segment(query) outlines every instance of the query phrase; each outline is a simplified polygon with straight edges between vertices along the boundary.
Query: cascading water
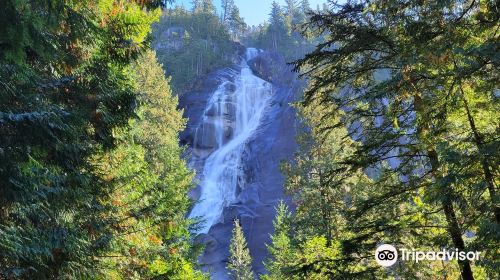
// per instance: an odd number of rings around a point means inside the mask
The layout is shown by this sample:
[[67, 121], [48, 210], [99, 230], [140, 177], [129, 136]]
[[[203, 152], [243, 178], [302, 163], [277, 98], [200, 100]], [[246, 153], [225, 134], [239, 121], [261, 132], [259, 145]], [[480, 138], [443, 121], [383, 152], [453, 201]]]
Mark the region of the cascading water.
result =
[[[249, 47], [246, 52], [246, 57], [241, 62], [241, 71], [235, 74], [234, 84], [228, 81], [222, 82], [209, 101], [203, 115], [202, 130], [209, 128], [213, 130], [209, 135], [214, 138], [213, 152], [207, 157], [204, 163], [201, 180], [201, 194], [199, 200], [190, 213], [190, 217], [201, 217], [204, 221], [203, 227], [198, 232], [207, 233], [211, 226], [218, 221], [224, 208], [235, 201], [238, 184], [244, 184], [241, 159], [244, 146], [257, 128], [264, 113], [272, 92], [272, 85], [254, 75], [246, 62], [258, 55], [259, 50]], [[196, 137], [207, 137], [207, 133], [197, 131]]]

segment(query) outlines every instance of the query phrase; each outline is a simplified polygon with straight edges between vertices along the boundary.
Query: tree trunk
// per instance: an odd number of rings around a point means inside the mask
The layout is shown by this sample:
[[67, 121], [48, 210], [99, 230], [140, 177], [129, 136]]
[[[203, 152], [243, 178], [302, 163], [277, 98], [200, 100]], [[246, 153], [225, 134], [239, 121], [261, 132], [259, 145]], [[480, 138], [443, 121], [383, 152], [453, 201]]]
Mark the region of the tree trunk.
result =
[[[463, 240], [461, 231], [456, 216], [454, 208], [452, 202], [447, 198], [446, 189], [442, 193], [441, 204], [443, 208], [448, 225], [448, 232], [452, 239], [454, 246], [460, 251], [465, 251], [465, 244]], [[458, 260], [459, 266], [460, 264], [462, 278], [465, 280], [472, 280], [474, 279], [470, 263], [467, 259], [462, 261]], [[430, 160], [432, 172], [434, 175], [439, 169], [439, 160], [437, 156], [437, 152], [433, 149], [432, 149], [427, 152], [427, 154]]]
[[322, 217], [327, 240], [327, 246], [330, 246], [332, 241], [332, 237], [331, 233], [330, 224], [331, 220], [329, 214], [328, 207], [327, 209], [328, 201], [326, 191], [325, 192], [326, 187], [324, 182], [323, 173], [320, 169], [319, 172], [319, 180], [320, 196]]
[[[456, 249], [460, 251], [465, 251], [465, 244], [462, 237], [462, 233], [456, 216], [452, 201], [448, 197], [446, 188], [441, 187], [440, 194], [441, 205], [443, 208], [447, 223], [447, 230]], [[435, 179], [439, 176], [440, 162], [436, 150], [431, 145], [427, 145], [427, 153], [431, 166], [432, 175]], [[474, 280], [474, 279], [470, 263], [468, 260], [458, 261], [461, 270], [462, 280]], [[414, 101], [414, 110], [425, 118], [427, 112], [423, 108], [423, 102], [419, 94], [415, 94]], [[429, 130], [428, 123], [424, 121], [417, 129], [419, 135], [425, 135]]]
[[496, 223], [500, 225], [500, 209], [497, 205], [496, 188], [493, 175], [487, 158], [484, 152], [484, 144], [482, 136], [479, 132], [477, 128], [473, 117], [469, 108], [468, 102], [461, 86], [460, 87], [462, 97], [464, 102], [464, 106], [467, 114], [469, 124], [474, 136], [474, 142], [479, 152], [484, 176], [487, 183], [491, 201], [492, 205], [492, 210], [494, 214]]

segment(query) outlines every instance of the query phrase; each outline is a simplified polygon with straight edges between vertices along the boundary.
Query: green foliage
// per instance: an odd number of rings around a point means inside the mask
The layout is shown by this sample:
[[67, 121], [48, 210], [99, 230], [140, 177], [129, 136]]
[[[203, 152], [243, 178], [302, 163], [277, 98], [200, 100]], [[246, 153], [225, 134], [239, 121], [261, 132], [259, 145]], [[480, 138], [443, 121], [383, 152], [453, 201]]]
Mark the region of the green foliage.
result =
[[287, 20], [284, 13], [282, 8], [277, 2], [273, 1], [271, 9], [269, 16], [269, 25], [265, 33], [265, 37], [264, 42], [267, 42], [271, 44], [265, 49], [271, 49], [277, 51], [282, 49], [286, 47], [289, 43], [289, 38], [291, 30], [291, 22]]
[[[265, 280], [296, 279], [357, 279], [357, 273], [347, 274], [345, 265], [341, 255], [342, 249], [339, 241], [328, 241], [324, 236], [316, 236], [313, 234], [308, 236], [302, 235], [303, 239], [298, 240], [294, 230], [302, 231], [301, 225], [295, 226], [294, 220], [295, 218], [289, 211], [283, 202], [278, 205], [276, 218], [273, 224], [275, 231], [271, 238], [271, 244], [267, 246], [269, 252], [271, 257], [265, 263], [266, 268], [270, 273], [260, 277]], [[330, 265], [331, 263], [335, 263], [334, 267]], [[356, 269], [352, 264], [351, 269]]]
[[[301, 111], [312, 134], [298, 137], [301, 149], [294, 161], [286, 165], [287, 187], [297, 203], [297, 212], [291, 220], [296, 229], [290, 237], [294, 248], [299, 248], [318, 235], [326, 237], [326, 247], [333, 247], [334, 259], [318, 262], [319, 266], [291, 263], [291, 274], [300, 277], [312, 277], [310, 273], [327, 273], [343, 279], [366, 279], [399, 277], [415, 279], [428, 279], [440, 274], [450, 278], [475, 279], [493, 279], [498, 277], [498, 194], [498, 140], [494, 135], [498, 133], [497, 60], [491, 51], [492, 42], [498, 39], [496, 34], [498, 11], [492, 1], [435, 1], [431, 2], [407, 1], [402, 5], [396, 1], [360, 1], [313, 13], [307, 32], [322, 35], [324, 41], [295, 65], [310, 80]], [[400, 247], [437, 251], [441, 248], [482, 251], [485, 256], [481, 261], [401, 263], [386, 271], [374, 264], [372, 252], [380, 242], [388, 242]], [[281, 271], [286, 271], [288, 266], [281, 266]]]
[[167, 74], [172, 77], [172, 85], [175, 93], [180, 93], [192, 87], [196, 79], [218, 68], [232, 64], [233, 53], [235, 52], [229, 31], [230, 27], [240, 29], [242, 24], [242, 19], [238, 17], [237, 21], [229, 20], [230, 16], [228, 16], [227, 24], [223, 23], [216, 14], [214, 8], [210, 8], [213, 4], [209, 3], [205, 5], [203, 1], [198, 1], [199, 3], [195, 5], [192, 12], [178, 6], [172, 9], [165, 10], [159, 23], [154, 25], [154, 36], [155, 40], [153, 44], [157, 52], [158, 59], [162, 64]]
[[108, 203], [110, 207], [114, 209], [112, 218], [114, 233], [111, 241], [112, 247], [108, 254], [115, 257], [101, 258], [106, 271], [107, 278], [127, 279], [131, 278], [152, 279], [160, 278], [171, 279], [204, 279], [204, 275], [192, 268], [197, 254], [193, 250], [189, 232], [190, 221], [185, 218], [190, 202], [187, 196], [193, 177], [181, 158], [182, 150], [178, 144], [177, 135], [186, 125], [181, 111], [177, 111], [177, 97], [173, 96], [161, 66], [157, 62], [154, 52], [148, 51], [133, 63], [133, 75], [136, 85], [138, 106], [135, 111], [139, 119], [130, 121], [129, 129], [114, 131], [119, 142], [116, 149], [95, 160], [101, 165], [100, 173], [106, 174], [106, 180], [115, 183], [115, 188]]
[[233, 279], [238, 280], [253, 280], [254, 278], [251, 265], [252, 261], [243, 231], [240, 225], [238, 220], [234, 220], [234, 225], [232, 237], [229, 250], [230, 250], [230, 256], [228, 262], [227, 268], [230, 272]]
[[294, 0], [286, 1], [286, 5], [282, 7], [275, 1], [272, 2], [271, 9], [268, 22], [262, 25], [248, 29], [242, 41], [246, 44], [258, 47], [266, 50], [279, 52], [288, 60], [298, 59], [308, 52], [312, 50], [314, 45], [318, 39], [307, 35], [303, 36], [300, 32], [302, 25], [306, 23], [308, 16], [307, 14], [310, 10], [308, 2], [306, 1], [300, 3]]
[[216, 10], [213, 0], [193, 0], [192, 3], [193, 7], [192, 9], [193, 13], [206, 14], [215, 14], [216, 12]]
[[234, 6], [231, 12], [228, 20], [228, 24], [229, 30], [231, 33], [234, 39], [238, 39], [243, 33], [245, 30], [247, 26], [240, 14], [239, 10], [237, 6]]
[[[132, 278], [145, 271], [145, 277], [162, 276], [183, 279], [181, 275], [201, 275], [192, 266], [194, 257], [188, 232], [189, 222], [184, 216], [189, 204], [186, 195], [192, 176], [181, 159], [176, 137], [184, 122], [176, 108], [177, 100], [170, 95], [169, 87], [151, 52], [141, 56], [147, 48], [151, 23], [159, 19], [158, 1], [61, 1], [33, 1], [13, 0], [2, 3], [0, 58], [0, 279], [92, 279], [111, 276], [106, 273], [112, 270], [117, 279]], [[139, 57], [148, 69], [130, 65]], [[138, 235], [149, 226], [148, 234]]]
[[260, 276], [260, 278], [266, 280], [283, 280], [288, 279], [289, 275], [285, 274], [282, 270], [290, 265], [295, 260], [293, 255], [292, 246], [290, 238], [291, 222], [291, 215], [285, 203], [280, 202], [276, 210], [277, 214], [275, 220], [273, 221], [274, 233], [271, 237], [271, 244], [266, 246], [271, 258], [265, 261], [265, 266], [269, 274]]
[[235, 5], [234, 0], [221, 0], [221, 8], [222, 12], [221, 19], [222, 23], [226, 26], [229, 32], [231, 33], [233, 40], [237, 40], [244, 32], [246, 28], [246, 25], [243, 18], [241, 18], [239, 8]]

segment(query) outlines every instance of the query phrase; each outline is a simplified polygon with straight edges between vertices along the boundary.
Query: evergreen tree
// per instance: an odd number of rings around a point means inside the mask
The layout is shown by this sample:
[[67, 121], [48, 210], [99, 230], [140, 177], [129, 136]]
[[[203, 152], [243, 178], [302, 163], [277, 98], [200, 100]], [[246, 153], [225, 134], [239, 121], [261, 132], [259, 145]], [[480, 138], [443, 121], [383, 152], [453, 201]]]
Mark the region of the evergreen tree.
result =
[[[171, 85], [176, 94], [180, 94], [194, 85], [193, 81], [213, 70], [222, 67], [230, 65], [233, 57], [234, 49], [231, 39], [231, 34], [228, 26], [229, 22], [223, 23], [219, 17], [215, 13], [205, 13], [200, 10], [189, 11], [179, 6], [174, 9], [164, 12], [159, 23], [154, 25], [154, 43], [159, 61], [161, 62], [168, 76], [172, 77]], [[234, 24], [235, 28], [241, 28], [239, 25], [242, 21], [238, 14], [238, 24]], [[183, 31], [170, 32], [173, 29]], [[163, 34], [170, 34], [166, 39]]]
[[230, 245], [230, 255], [227, 267], [233, 279], [238, 280], [253, 280], [254, 278], [251, 265], [252, 260], [247, 245], [243, 231], [237, 219], [234, 221], [234, 225], [232, 237]]
[[285, 3], [285, 7], [287, 20], [290, 25], [292, 26], [296, 24], [298, 22], [294, 21], [296, 20], [299, 13], [299, 5], [297, 0], [286, 0]]
[[277, 52], [284, 56], [288, 62], [301, 57], [306, 53], [312, 50], [315, 42], [319, 40], [313, 36], [308, 32], [301, 33], [303, 25], [306, 21], [307, 17], [306, 13], [309, 9], [309, 5], [307, 1], [303, 3], [295, 0], [288, 1], [283, 8], [275, 1], [273, 1], [268, 21], [256, 27], [250, 28], [246, 30], [245, 37], [241, 39], [245, 44], [254, 46], [271, 51]]
[[265, 261], [265, 266], [269, 274], [260, 276], [262, 280], [282, 280], [289, 279], [289, 275], [284, 273], [284, 269], [290, 265], [295, 260], [294, 257], [290, 236], [291, 226], [291, 215], [285, 203], [282, 200], [276, 209], [276, 216], [273, 222], [274, 232], [271, 236], [271, 244], [266, 245], [270, 258]]
[[192, 9], [193, 13], [215, 14], [216, 11], [215, 6], [213, 3], [213, 0], [193, 0], [192, 3]]
[[[161, 274], [181, 275], [191, 268], [192, 275], [200, 275], [193, 270], [190, 241], [187, 229], [189, 222], [184, 217], [188, 204], [186, 194], [191, 176], [180, 157], [181, 149], [177, 146], [176, 135], [184, 122], [175, 108], [176, 100], [169, 95], [168, 87], [159, 68], [145, 58], [141, 59], [154, 75], [155, 85], [148, 84], [136, 76], [131, 64], [147, 50], [151, 23], [159, 19], [158, 1], [50, 1], [4, 1], [0, 14], [1, 49], [0, 54], [0, 245], [0, 279], [101, 279], [123, 273], [121, 263], [129, 263], [127, 278], [137, 277], [138, 272], [149, 271], [144, 277]], [[152, 225], [142, 248], [138, 232]], [[169, 110], [163, 113], [155, 109], [157, 105]], [[152, 130], [147, 132], [138, 128], [137, 123]], [[137, 113], [144, 119], [137, 122], [133, 120]], [[137, 83], [146, 91], [140, 95]], [[109, 166], [114, 166], [114, 170], [103, 172]], [[163, 126], [154, 122], [160, 118]]]
[[[400, 240], [401, 244], [425, 244], [434, 248], [456, 248], [461, 251], [480, 248], [493, 260], [498, 253], [493, 249], [498, 243], [493, 236], [498, 236], [498, 224], [496, 220], [496, 193], [490, 175], [495, 169], [487, 162], [499, 160], [497, 150], [486, 148], [481, 152], [480, 135], [490, 135], [497, 129], [489, 117], [484, 117], [483, 129], [474, 129], [474, 118], [466, 108], [469, 100], [487, 105], [478, 111], [493, 113], [499, 102], [493, 98], [495, 87], [485, 86], [498, 78], [498, 70], [495, 66], [487, 67], [491, 58], [491, 42], [495, 37], [491, 20], [498, 18], [498, 12], [491, 2], [477, 3], [476, 1], [429, 2], [410, 1], [404, 6], [384, 1], [347, 3], [332, 11], [314, 12], [310, 26], [312, 31], [329, 33], [323, 44], [296, 64], [311, 80], [304, 102], [310, 106], [327, 105], [323, 116], [340, 116], [337, 121], [324, 128], [325, 133], [340, 125], [349, 128], [350, 136], [360, 144], [352, 155], [345, 155], [343, 161], [352, 172], [360, 170], [370, 173], [372, 192], [353, 203], [353, 209], [348, 216], [349, 226], [356, 237], [345, 239], [343, 245], [349, 245], [351, 258], [367, 251], [371, 242]], [[463, 279], [497, 278], [496, 263], [488, 261], [472, 263], [458, 260], [458, 270], [449, 267], [444, 270], [449, 276], [458, 271]], [[398, 274], [421, 278], [438, 273], [437, 268], [430, 265], [417, 268], [407, 264]], [[381, 206], [390, 212], [397, 208], [400, 216], [372, 215]], [[498, 141], [489, 137], [489, 147], [497, 147]], [[463, 135], [467, 135], [473, 144], [465, 145]], [[474, 155], [464, 161], [464, 154]], [[464, 233], [473, 233], [473, 239]], [[462, 92], [464, 82], [467, 90]]]
[[225, 23], [230, 19], [230, 15], [235, 6], [234, 1], [235, 0], [222, 0], [221, 3], [222, 14], [221, 18], [223, 23]]
[[[324, 114], [328, 111], [328, 107], [318, 102], [311, 102], [310, 106], [306, 107], [296, 104], [298, 114], [303, 126], [302, 131], [297, 138], [299, 148], [292, 162], [285, 164], [282, 168], [287, 179], [285, 189], [291, 195], [297, 205], [297, 209], [293, 221], [297, 228], [295, 236], [298, 239], [304, 239], [309, 236], [316, 235], [325, 237], [329, 246], [335, 238], [339, 239], [340, 229], [346, 222], [345, 212], [348, 208], [344, 201], [366, 185], [369, 180], [362, 172], [346, 172], [347, 166], [341, 163], [343, 159], [354, 154], [357, 144], [350, 139], [347, 131], [343, 126], [331, 127], [331, 125], [338, 122], [338, 117]], [[328, 133], [323, 133], [325, 128], [329, 128]]]
[[234, 38], [238, 38], [245, 31], [246, 27], [246, 25], [243, 18], [241, 18], [239, 10], [236, 6], [234, 6], [230, 14], [229, 25], [229, 29], [232, 34], [233, 34]]
[[203, 11], [203, 7], [202, 0], [192, 0], [191, 5], [192, 3], [192, 12], [195, 13], [201, 13]]
[[310, 2], [307, 0], [302, 0], [300, 3], [301, 10], [305, 13], [310, 11], [311, 9]]
[[[267, 246], [269, 252], [272, 257], [265, 262], [266, 269], [270, 272], [268, 275], [262, 275], [262, 279], [269, 280], [273, 279], [280, 280], [289, 279], [293, 280], [306, 279], [346, 279], [346, 273], [342, 274], [344, 267], [338, 261], [341, 257], [340, 252], [340, 245], [338, 241], [328, 243], [325, 237], [321, 236], [309, 236], [302, 241], [297, 239], [292, 233], [295, 230], [300, 230], [300, 226], [294, 225], [294, 217], [288, 210], [284, 203], [281, 202], [277, 209], [277, 216], [273, 223], [275, 231], [271, 238], [271, 244]], [[320, 264], [324, 262], [333, 262], [337, 261], [335, 269], [330, 268]]]
[[266, 34], [269, 38], [270, 44], [269, 48], [275, 51], [277, 51], [281, 48], [286, 46], [286, 43], [291, 30], [289, 29], [291, 28], [289, 22], [287, 22], [286, 18], [281, 6], [275, 1], [273, 1], [270, 14], [269, 22], [269, 26], [267, 30], [267, 34]]
[[182, 117], [182, 112], [177, 110], [177, 97], [173, 96], [161, 66], [157, 62], [154, 52], [148, 51], [136, 60], [133, 65], [133, 75], [138, 93], [136, 112], [138, 119], [131, 121], [129, 129], [114, 131], [119, 142], [117, 148], [96, 161], [103, 163], [101, 172], [106, 175], [109, 181], [117, 184], [108, 203], [113, 207], [113, 227], [114, 231], [110, 255], [125, 257], [121, 258], [102, 258], [101, 262], [106, 269], [108, 277], [120, 275], [120, 278], [126, 278], [130, 275], [139, 275], [143, 278], [167, 277], [169, 279], [205, 279], [201, 273], [193, 269], [196, 257], [188, 230], [191, 222], [184, 217], [190, 204], [187, 196], [193, 177], [181, 157], [183, 151], [178, 144], [178, 134], [184, 127], [185, 121]]

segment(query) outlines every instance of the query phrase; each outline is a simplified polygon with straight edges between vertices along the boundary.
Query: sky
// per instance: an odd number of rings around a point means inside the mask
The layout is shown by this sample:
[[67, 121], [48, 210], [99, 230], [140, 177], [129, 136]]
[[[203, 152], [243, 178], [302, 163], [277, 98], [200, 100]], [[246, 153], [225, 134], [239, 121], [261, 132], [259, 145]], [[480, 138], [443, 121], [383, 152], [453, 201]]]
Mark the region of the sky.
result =
[[[240, 11], [241, 16], [244, 18], [246, 23], [250, 25], [257, 25], [267, 20], [273, 0], [234, 0]], [[310, 4], [313, 9], [319, 4], [320, 5], [327, 2], [326, 0], [309, 0]], [[183, 4], [187, 8], [191, 8], [191, 0], [175, 0], [176, 4]], [[220, 0], [214, 0], [214, 3], [219, 10], [220, 8]], [[282, 5], [286, 2], [283, 0], [276, 0]]]

